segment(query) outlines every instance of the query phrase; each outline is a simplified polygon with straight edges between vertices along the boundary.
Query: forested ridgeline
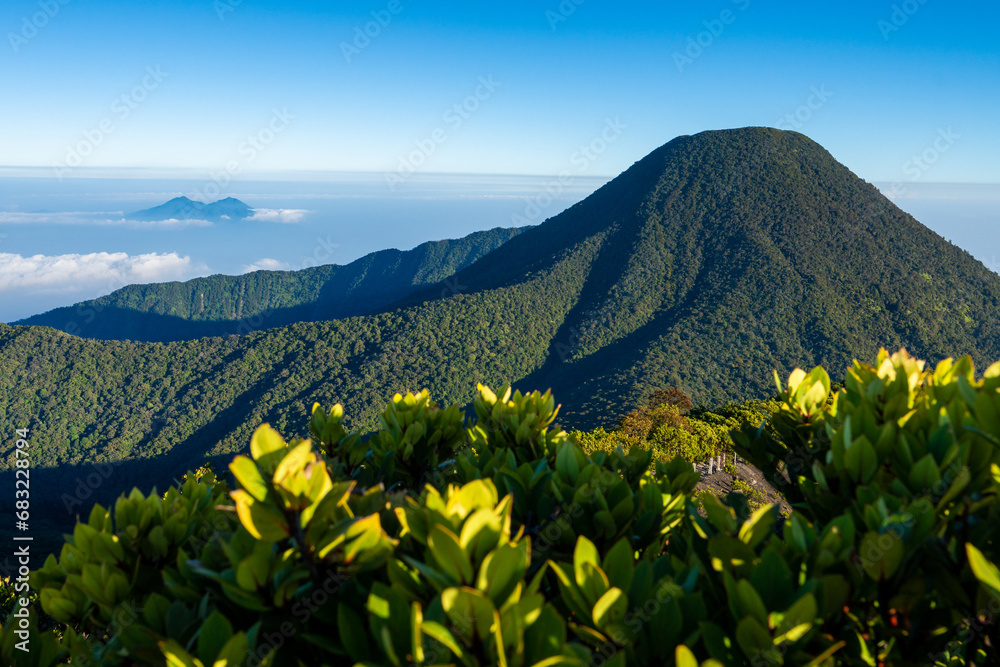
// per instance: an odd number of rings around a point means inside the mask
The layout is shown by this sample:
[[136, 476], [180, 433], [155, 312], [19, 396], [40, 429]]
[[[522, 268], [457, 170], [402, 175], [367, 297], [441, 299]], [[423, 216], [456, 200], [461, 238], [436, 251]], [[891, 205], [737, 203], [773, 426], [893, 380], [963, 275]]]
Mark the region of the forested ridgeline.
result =
[[237, 276], [219, 275], [179, 282], [125, 286], [106, 296], [27, 318], [17, 324], [47, 326], [85, 338], [164, 342], [247, 333], [301, 322], [322, 321], [376, 312], [401, 299], [420, 286], [440, 283], [524, 230], [516, 228], [498, 228], [474, 233], [460, 239], [427, 242], [407, 251], [387, 250], [371, 253], [346, 265], [325, 265], [294, 271], [256, 271]]
[[[393, 393], [427, 385], [458, 403], [472, 400], [468, 377], [480, 377], [496, 384], [527, 375], [545, 356], [547, 345], [583, 279], [575, 270], [579, 254], [594, 254], [602, 239], [587, 239], [551, 271], [509, 288], [461, 295], [401, 311], [318, 323], [305, 323], [249, 335], [162, 344], [84, 340], [48, 328], [0, 326], [0, 419], [6, 429], [30, 428], [34, 442], [33, 461], [39, 467], [132, 459], [155, 459], [163, 472], [151, 482], [166, 481], [190, 467], [191, 462], [238, 451], [255, 426], [264, 421], [293, 429], [307, 417], [313, 401], [357, 400], [359, 409], [352, 414], [352, 427], [374, 429], [382, 400]], [[6, 468], [13, 467], [13, 442], [3, 441], [0, 448]]]

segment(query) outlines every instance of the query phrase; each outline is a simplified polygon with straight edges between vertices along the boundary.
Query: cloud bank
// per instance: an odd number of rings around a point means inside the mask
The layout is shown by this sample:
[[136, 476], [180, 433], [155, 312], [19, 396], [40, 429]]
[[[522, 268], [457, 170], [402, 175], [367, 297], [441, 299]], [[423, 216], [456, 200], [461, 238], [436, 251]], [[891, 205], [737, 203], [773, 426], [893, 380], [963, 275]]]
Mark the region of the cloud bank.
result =
[[251, 264], [243, 267], [242, 273], [248, 273], [261, 270], [278, 271], [290, 270], [291, 268], [290, 264], [271, 258], [262, 258]]
[[308, 212], [308, 210], [300, 209], [265, 209], [259, 208], [254, 210], [254, 214], [245, 219], [248, 220], [292, 224], [300, 222]]
[[0, 224], [23, 225], [59, 224], [66, 225], [120, 225], [134, 228], [208, 226], [212, 225], [211, 221], [193, 219], [189, 220], [170, 219], [155, 221], [137, 221], [125, 219], [122, 211], [109, 212], [58, 212], [54, 213], [44, 212], [20, 212], [0, 211]]
[[[40, 225], [49, 224], [72, 225], [118, 225], [136, 228], [167, 227], [212, 226], [212, 221], [197, 219], [168, 219], [152, 221], [141, 221], [125, 219], [123, 211], [99, 212], [80, 212], [76, 211], [58, 212], [38, 212], [0, 211], [0, 224], [23, 225]], [[300, 223], [309, 211], [305, 209], [273, 209], [260, 208], [253, 209], [253, 213], [244, 221], [253, 221], [288, 224]], [[223, 216], [227, 221], [229, 216]]]
[[23, 256], [11, 253], [0, 253], [0, 293], [14, 293], [22, 297], [27, 292], [45, 294], [67, 294], [99, 290], [106, 293], [129, 284], [159, 282], [188, 279], [204, 271], [204, 267], [195, 266], [188, 256], [181, 257], [176, 253], [150, 253], [131, 256], [124, 252], [116, 253], [101, 252], [85, 254], [44, 255]]

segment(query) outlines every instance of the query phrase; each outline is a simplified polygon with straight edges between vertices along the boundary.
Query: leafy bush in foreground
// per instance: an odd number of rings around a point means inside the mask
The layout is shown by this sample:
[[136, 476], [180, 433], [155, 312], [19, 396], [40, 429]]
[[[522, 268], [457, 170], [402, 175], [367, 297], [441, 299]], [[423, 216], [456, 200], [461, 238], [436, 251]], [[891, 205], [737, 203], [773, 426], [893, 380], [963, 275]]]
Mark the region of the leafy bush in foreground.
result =
[[834, 400], [825, 370], [795, 371], [780, 392], [781, 407], [770, 423], [736, 433], [736, 446], [795, 501], [795, 512], [781, 525], [771, 505], [750, 512], [742, 495], [700, 497], [692, 492], [699, 476], [681, 459], [649, 467], [649, 451], [584, 453], [568, 434], [550, 429], [558, 410], [549, 394], [478, 391], [472, 428], [460, 428], [451, 409], [437, 408], [426, 394], [395, 397], [382, 416], [382, 430], [364, 444], [341, 427], [343, 408], [314, 409], [311, 440], [286, 442], [266, 424], [253, 435], [249, 454], [233, 460], [234, 492], [205, 473], [162, 495], [133, 492], [109, 511], [97, 506], [55, 557], [30, 577], [44, 611], [62, 624], [62, 636], [30, 629], [32, 654], [17, 651], [16, 625], [7, 622], [0, 636], [0, 653], [5, 664], [212, 665], [617, 665], [982, 665], [997, 648], [996, 611], [1000, 610], [996, 502], [1000, 479], [1000, 363], [976, 380], [970, 360], [944, 361], [932, 372], [904, 353], [881, 353], [874, 368], [856, 362]]

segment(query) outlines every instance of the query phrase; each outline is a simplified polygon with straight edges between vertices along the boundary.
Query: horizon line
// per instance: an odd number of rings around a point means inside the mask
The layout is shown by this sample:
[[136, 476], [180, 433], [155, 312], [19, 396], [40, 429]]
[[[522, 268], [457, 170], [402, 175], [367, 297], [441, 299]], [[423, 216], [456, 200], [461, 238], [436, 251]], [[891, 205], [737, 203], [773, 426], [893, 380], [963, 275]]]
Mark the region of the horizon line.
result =
[[[123, 179], [146, 180], [186, 180], [197, 181], [211, 178], [211, 168], [183, 167], [81, 167], [61, 177], [53, 173], [52, 167], [12, 165], [0, 165], [0, 179], [13, 179], [22, 178], [68, 180], [106, 180]], [[322, 182], [357, 179], [362, 180], [383, 179], [389, 172], [366, 170], [291, 170], [251, 172], [232, 180], [232, 184], [277, 181]], [[420, 180], [435, 179], [502, 179], [506, 178], [527, 179], [559, 178], [559, 173], [466, 172], [465, 172], [427, 171], [412, 174], [409, 178]], [[863, 179], [874, 185], [930, 186], [934, 185], [957, 186], [1000, 186], [1000, 181], [904, 181], [880, 178], [871, 180]], [[598, 181], [608, 181], [621, 174], [570, 174], [575, 179]]]
[[[61, 180], [116, 179], [159, 180], [173, 178], [180, 180], [202, 180], [209, 177], [214, 168], [187, 167], [80, 167], [62, 176], [55, 174], [52, 167], [13, 165], [0, 165], [0, 178], [49, 178]], [[318, 180], [344, 179], [351, 177], [378, 177], [383, 179], [394, 171], [354, 170], [344, 170], [290, 169], [253, 172], [246, 172], [238, 178], [233, 178], [233, 182], [247, 182], [281, 180], [294, 180], [307, 181], [311, 178], [322, 177]], [[560, 173], [465, 172], [427, 171], [413, 173], [407, 178], [447, 177], [451, 178], [474, 177], [507, 178], [558, 178]], [[591, 179], [612, 179], [620, 174], [572, 174], [572, 178]]]

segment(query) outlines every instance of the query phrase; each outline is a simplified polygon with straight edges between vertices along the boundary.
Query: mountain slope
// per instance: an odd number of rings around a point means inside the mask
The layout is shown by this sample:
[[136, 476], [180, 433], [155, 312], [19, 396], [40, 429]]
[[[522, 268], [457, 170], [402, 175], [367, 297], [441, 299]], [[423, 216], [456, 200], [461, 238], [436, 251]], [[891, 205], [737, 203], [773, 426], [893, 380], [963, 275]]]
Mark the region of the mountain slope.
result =
[[458, 239], [428, 242], [407, 251], [383, 250], [365, 256], [347, 265], [327, 265], [295, 271], [257, 271], [237, 276], [218, 275], [179, 282], [127, 286], [103, 297], [29, 317], [15, 324], [49, 326], [86, 338], [162, 342], [238, 334], [300, 322], [328, 320], [374, 312], [402, 298], [422, 285], [435, 284], [489, 253], [522, 231], [517, 228], [495, 228]]
[[[765, 389], [772, 370], [823, 363], [831, 368], [845, 367], [853, 357], [871, 358], [879, 346], [906, 347], [929, 360], [968, 352], [980, 364], [1000, 358], [1000, 279], [964, 251], [927, 229], [833, 159], [822, 147], [799, 134], [754, 128], [678, 138], [625, 173], [660, 175], [633, 215], [616, 221], [622, 232], [620, 249], [593, 274], [578, 304], [557, 335], [545, 366], [524, 381], [525, 386], [551, 386], [567, 407], [565, 418], [591, 425], [624, 405], [635, 405], [654, 387], [677, 384], [701, 400], [712, 402], [756, 394]], [[516, 243], [503, 251], [517, 253]]]
[[541, 267], [575, 236], [605, 228], [610, 236], [574, 306], [553, 340], [545, 364], [520, 382], [526, 387], [552, 387], [565, 406], [563, 416], [568, 422], [592, 426], [637, 403], [656, 386], [677, 385], [704, 402], [724, 401], [766, 392], [772, 370], [822, 363], [831, 368], [845, 367], [853, 357], [871, 358], [880, 346], [906, 346], [925, 359], [968, 353], [980, 364], [1000, 358], [1000, 278], [969, 255], [913, 219], [803, 135], [761, 128], [747, 128], [678, 138], [653, 153], [586, 200], [454, 277], [456, 282], [482, 289], [505, 282], [504, 267], [519, 263]]
[[[41, 327], [0, 327], [0, 418], [8, 430], [29, 425], [37, 442], [36, 466], [63, 465], [40, 473], [52, 487], [71, 486], [90, 460], [125, 460], [106, 489], [170, 478], [212, 456], [221, 461], [246, 446], [251, 429], [263, 420], [302, 436], [311, 404], [344, 401], [351, 425], [371, 428], [384, 401], [395, 392], [428, 387], [439, 401], [468, 402], [478, 380], [495, 385], [508, 380], [525, 389], [552, 387], [563, 406], [563, 424], [586, 427], [609, 423], [640, 402], [652, 387], [675, 384], [700, 402], [715, 403], [770, 393], [771, 372], [822, 363], [832, 370], [844, 367], [852, 357], [871, 358], [879, 346], [903, 347], [926, 359], [969, 353], [980, 368], [1000, 357], [1000, 277], [908, 216], [804, 135], [759, 127], [683, 136], [658, 149], [584, 201], [539, 226], [524, 231], [450, 278], [448, 284], [423, 287], [380, 313], [325, 322], [297, 324], [248, 335], [161, 344], [90, 341]], [[11, 441], [0, 445], [4, 463], [12, 465]]]

